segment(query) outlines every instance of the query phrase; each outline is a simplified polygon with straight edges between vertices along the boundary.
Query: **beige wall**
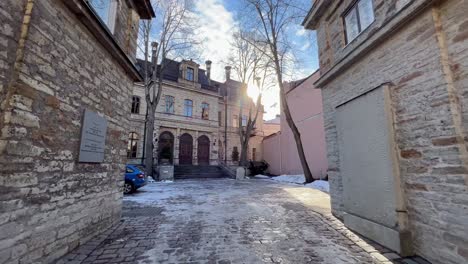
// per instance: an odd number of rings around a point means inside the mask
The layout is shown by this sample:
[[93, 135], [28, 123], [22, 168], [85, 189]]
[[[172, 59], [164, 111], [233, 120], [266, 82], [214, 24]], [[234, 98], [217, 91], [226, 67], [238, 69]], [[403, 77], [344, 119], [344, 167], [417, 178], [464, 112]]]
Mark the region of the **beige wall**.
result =
[[333, 213], [343, 217], [343, 179], [340, 156], [342, 146], [336, 130], [336, 107], [341, 104], [384, 84], [389, 85], [392, 101], [397, 156], [399, 165], [397, 170], [401, 176], [401, 188], [405, 193], [405, 199], [415, 253], [434, 263], [468, 263], [468, 249], [465, 238], [468, 237], [467, 178], [468, 173], [465, 135], [468, 129], [466, 103], [468, 82], [467, 63], [468, 52], [467, 45], [468, 1], [458, 0], [441, 1], [439, 6], [426, 1], [407, 1], [409, 5], [394, 5], [388, 1], [375, 0], [376, 22], [350, 45], [344, 46], [341, 39], [343, 35], [341, 15], [349, 1], [345, 1], [337, 8], [329, 8], [317, 25], [322, 79], [317, 83], [323, 90], [325, 123]]

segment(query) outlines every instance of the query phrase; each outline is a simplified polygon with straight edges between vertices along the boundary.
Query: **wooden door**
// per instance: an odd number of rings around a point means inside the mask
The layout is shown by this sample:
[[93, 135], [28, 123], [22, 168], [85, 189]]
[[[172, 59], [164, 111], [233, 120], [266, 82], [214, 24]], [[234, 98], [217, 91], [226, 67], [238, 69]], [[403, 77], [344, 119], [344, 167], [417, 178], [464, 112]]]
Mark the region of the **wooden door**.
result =
[[179, 155], [179, 164], [182, 165], [191, 165], [192, 163], [193, 143], [193, 139], [191, 135], [187, 134], [183, 134], [180, 138]]
[[198, 149], [197, 153], [198, 159], [198, 165], [209, 165], [210, 157], [210, 142], [208, 137], [203, 135], [198, 138]]

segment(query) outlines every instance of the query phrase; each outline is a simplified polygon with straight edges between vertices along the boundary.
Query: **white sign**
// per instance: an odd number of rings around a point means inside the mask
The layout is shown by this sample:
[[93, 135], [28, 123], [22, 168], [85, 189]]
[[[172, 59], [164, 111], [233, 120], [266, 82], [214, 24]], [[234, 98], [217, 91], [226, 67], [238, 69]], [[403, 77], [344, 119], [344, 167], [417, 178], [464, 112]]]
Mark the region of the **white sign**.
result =
[[107, 120], [96, 113], [85, 109], [82, 125], [80, 148], [79, 157], [79, 162], [101, 163], [104, 159], [105, 141], [106, 137], [107, 125]]

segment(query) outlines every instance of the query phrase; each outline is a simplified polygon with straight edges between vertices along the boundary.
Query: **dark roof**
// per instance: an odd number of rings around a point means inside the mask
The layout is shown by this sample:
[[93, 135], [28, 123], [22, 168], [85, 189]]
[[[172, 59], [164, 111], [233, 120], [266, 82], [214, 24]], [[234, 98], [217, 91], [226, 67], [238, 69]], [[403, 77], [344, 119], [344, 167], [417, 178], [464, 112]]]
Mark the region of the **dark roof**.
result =
[[[165, 59], [164, 62], [165, 67], [163, 79], [169, 81], [178, 82], [180, 74], [180, 62], [175, 61], [170, 59]], [[211, 80], [211, 85], [204, 69], [198, 69], [198, 81], [203, 89], [215, 92], [219, 92], [220, 83], [215, 81]], [[149, 74], [150, 77], [152, 74], [153, 65], [150, 62], [139, 59], [137, 59], [137, 68], [140, 72], [143, 77], [144, 75], [144, 68], [145, 62], [148, 66]], [[159, 75], [161, 65], [158, 65], [158, 73]]]

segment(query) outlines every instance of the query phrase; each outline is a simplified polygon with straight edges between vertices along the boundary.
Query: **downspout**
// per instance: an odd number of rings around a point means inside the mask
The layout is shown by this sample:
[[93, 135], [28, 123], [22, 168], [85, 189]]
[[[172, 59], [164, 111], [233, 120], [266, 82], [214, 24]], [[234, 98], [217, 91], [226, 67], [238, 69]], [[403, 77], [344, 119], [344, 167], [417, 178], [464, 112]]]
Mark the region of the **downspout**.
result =
[[225, 152], [225, 156], [224, 160], [225, 166], [229, 166], [227, 164], [227, 154], [228, 150], [227, 143], [227, 112], [228, 108], [227, 103], [227, 89], [226, 89], [224, 97], [225, 113], [225, 135], [224, 140]]
[[143, 145], [143, 151], [141, 160], [141, 164], [145, 164], [146, 148], [146, 132], [148, 116], [148, 105], [146, 108], [145, 120], [144, 124], [144, 128]]

